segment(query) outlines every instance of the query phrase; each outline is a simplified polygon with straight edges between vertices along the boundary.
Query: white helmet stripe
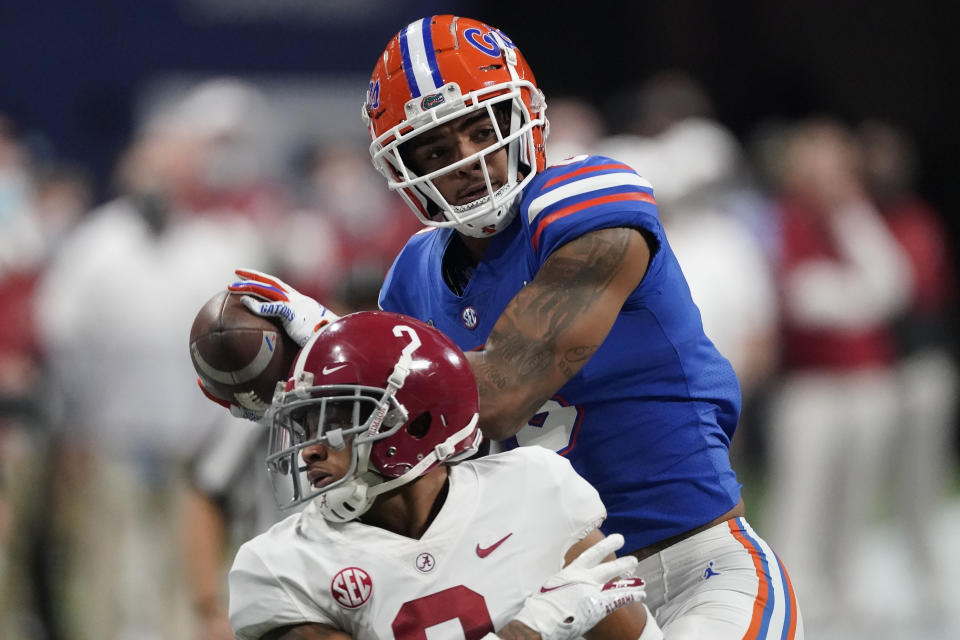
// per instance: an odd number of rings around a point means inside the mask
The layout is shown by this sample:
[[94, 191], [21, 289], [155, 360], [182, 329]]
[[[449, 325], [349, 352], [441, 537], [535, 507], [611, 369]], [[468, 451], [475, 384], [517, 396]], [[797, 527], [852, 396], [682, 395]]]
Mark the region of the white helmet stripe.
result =
[[425, 18], [407, 25], [400, 33], [400, 44], [404, 71], [412, 97], [416, 97], [436, 91], [444, 84], [438, 67], [430, 28], [431, 18]]

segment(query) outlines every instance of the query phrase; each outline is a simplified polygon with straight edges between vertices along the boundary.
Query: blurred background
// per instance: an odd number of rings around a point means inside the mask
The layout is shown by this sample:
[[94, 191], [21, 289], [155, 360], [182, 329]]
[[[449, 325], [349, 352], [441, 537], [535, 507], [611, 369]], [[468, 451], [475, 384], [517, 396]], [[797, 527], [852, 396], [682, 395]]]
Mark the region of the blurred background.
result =
[[67, 640], [226, 639], [224, 575], [236, 546], [279, 518], [264, 480], [261, 431], [206, 401], [196, 387], [186, 345], [191, 321], [204, 302], [231, 281], [234, 266], [266, 269], [341, 312], [372, 307], [389, 262], [418, 224], [371, 167], [359, 113], [370, 70], [389, 38], [412, 19], [447, 12], [478, 18], [504, 30], [526, 55], [548, 100], [550, 162], [579, 153], [601, 153], [629, 163], [653, 182], [665, 226], [711, 337], [740, 374], [745, 406], [733, 451], [753, 524], [783, 557], [798, 591], [810, 638], [953, 638], [960, 621], [960, 507], [956, 300], [958, 191], [954, 188], [960, 99], [952, 87], [960, 51], [946, 2], [712, 2], [700, 1], [594, 2], [574, 13], [501, 1], [165, 0], [26, 3], [0, 0], [0, 544], [0, 638]]

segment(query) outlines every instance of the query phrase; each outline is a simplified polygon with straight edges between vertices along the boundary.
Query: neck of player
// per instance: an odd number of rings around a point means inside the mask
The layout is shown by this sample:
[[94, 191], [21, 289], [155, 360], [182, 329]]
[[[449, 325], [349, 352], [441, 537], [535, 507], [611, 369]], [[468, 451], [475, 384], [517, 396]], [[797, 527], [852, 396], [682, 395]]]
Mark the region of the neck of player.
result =
[[446, 465], [440, 465], [426, 474], [403, 486], [379, 496], [372, 507], [362, 518], [362, 522], [414, 539], [420, 539], [429, 527], [444, 504], [449, 488], [448, 470]]
[[459, 238], [467, 252], [472, 259], [474, 264], [477, 264], [482, 258], [487, 247], [493, 238], [477, 238], [458, 233]]

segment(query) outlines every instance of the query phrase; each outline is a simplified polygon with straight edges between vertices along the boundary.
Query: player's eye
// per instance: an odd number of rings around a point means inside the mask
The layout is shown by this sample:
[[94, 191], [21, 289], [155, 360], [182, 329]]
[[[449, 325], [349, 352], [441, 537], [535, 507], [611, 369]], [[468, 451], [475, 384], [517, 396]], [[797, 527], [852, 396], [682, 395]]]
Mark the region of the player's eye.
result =
[[336, 418], [331, 418], [324, 421], [323, 433], [327, 433], [339, 429], [347, 429], [352, 428], [352, 424], [342, 419]]
[[495, 132], [492, 126], [483, 126], [474, 131], [473, 138], [475, 142], [487, 142], [495, 138]]
[[421, 162], [426, 164], [429, 166], [444, 158], [448, 151], [446, 147], [442, 145], [432, 145], [422, 148], [420, 156]]

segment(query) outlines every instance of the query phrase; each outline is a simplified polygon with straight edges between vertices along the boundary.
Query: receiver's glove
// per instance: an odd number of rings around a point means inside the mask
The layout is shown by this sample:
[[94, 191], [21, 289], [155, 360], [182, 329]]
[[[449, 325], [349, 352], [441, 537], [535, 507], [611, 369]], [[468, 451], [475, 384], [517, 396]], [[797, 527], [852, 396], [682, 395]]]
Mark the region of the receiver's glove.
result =
[[639, 562], [634, 556], [626, 556], [604, 563], [603, 559], [624, 544], [623, 535], [613, 534], [584, 551], [580, 556], [544, 583], [539, 590], [525, 600], [523, 609], [513, 618], [541, 634], [542, 640], [571, 640], [582, 635], [615, 609], [645, 599], [645, 586], [640, 578], [615, 579], [619, 576], [629, 575]]
[[252, 294], [243, 297], [243, 304], [258, 316], [279, 318], [287, 334], [302, 348], [312, 335], [340, 317], [313, 299], [302, 294], [278, 278], [261, 272], [247, 269], [238, 269], [234, 272], [241, 280], [228, 285], [230, 292]]

